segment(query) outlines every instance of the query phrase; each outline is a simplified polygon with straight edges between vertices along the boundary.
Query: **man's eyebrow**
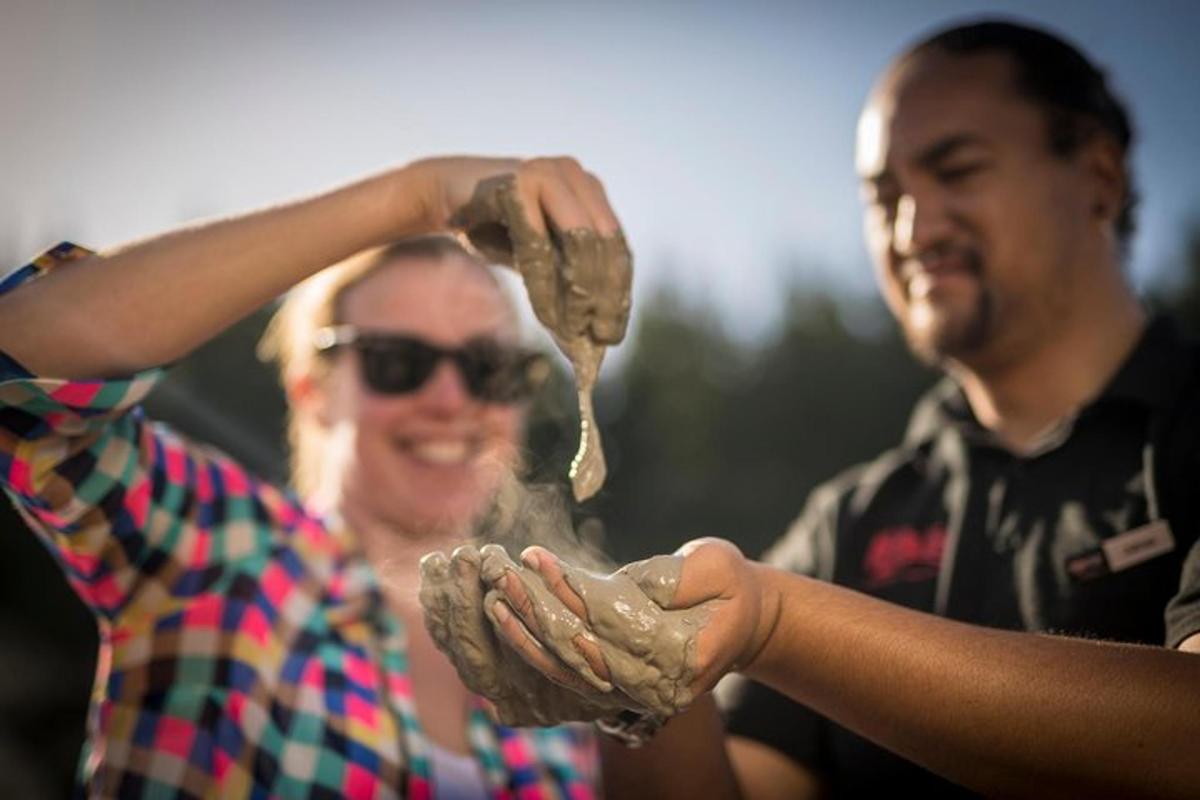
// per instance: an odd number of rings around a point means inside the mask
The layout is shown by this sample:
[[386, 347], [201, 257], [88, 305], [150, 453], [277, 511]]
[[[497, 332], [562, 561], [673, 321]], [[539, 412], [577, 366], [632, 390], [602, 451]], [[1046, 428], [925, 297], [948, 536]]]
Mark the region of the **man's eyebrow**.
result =
[[928, 169], [934, 167], [957, 151], [966, 147], [983, 145], [986, 141], [976, 133], [961, 133], [952, 135], [936, 141], [918, 153], [915, 162], [922, 167]]
[[[944, 160], [964, 148], [975, 146], [987, 146], [987, 140], [978, 134], [965, 132], [950, 135], [936, 141], [919, 152], [913, 161], [923, 169], [934, 169]], [[860, 176], [860, 185], [864, 188], [877, 189], [895, 180], [893, 172], [888, 166], [876, 173]]]
[[859, 178], [860, 186], [864, 189], [869, 189], [876, 190], [885, 185], [894, 181], [895, 179], [893, 174], [888, 167], [878, 172], [868, 175], [861, 175]]
[[860, 179], [859, 187], [860, 197], [864, 202], [874, 203], [890, 193], [894, 184], [894, 179], [891, 173], [885, 171], [871, 176], [865, 176]]

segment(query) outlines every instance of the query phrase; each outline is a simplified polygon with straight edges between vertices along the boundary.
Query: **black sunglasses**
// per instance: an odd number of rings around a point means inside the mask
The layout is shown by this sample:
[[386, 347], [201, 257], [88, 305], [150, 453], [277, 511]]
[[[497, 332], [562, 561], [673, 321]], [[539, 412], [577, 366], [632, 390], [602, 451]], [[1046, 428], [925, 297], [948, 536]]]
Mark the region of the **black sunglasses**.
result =
[[550, 371], [548, 359], [541, 354], [502, 344], [491, 338], [472, 339], [459, 348], [445, 348], [410, 335], [366, 331], [344, 324], [319, 329], [314, 336], [314, 345], [319, 353], [328, 353], [340, 347], [351, 346], [359, 353], [363, 380], [372, 391], [383, 394], [402, 394], [416, 391], [429, 379], [442, 359], [448, 358], [456, 365], [470, 394], [478, 400], [489, 403], [512, 404], [528, 399], [544, 382]]

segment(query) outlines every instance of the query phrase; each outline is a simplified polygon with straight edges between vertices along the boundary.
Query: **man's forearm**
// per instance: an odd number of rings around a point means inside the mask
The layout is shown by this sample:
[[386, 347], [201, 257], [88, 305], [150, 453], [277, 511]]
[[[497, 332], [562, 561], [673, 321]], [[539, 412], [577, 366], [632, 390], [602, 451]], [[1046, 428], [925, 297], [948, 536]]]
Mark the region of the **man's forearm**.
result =
[[106, 376], [158, 365], [178, 358], [310, 274], [360, 250], [419, 229], [422, 209], [404, 190], [409, 174], [399, 169], [312, 198], [229, 219], [167, 233], [103, 256], [103, 266], [90, 259], [67, 265], [0, 298], [0, 348], [36, 373], [69, 378]]
[[1095, 794], [1193, 796], [1200, 783], [1200, 762], [1194, 749], [1200, 738], [1200, 656], [1161, 649], [995, 630], [963, 624], [890, 604], [843, 588], [761, 567], [761, 578], [780, 602], [779, 622], [748, 674], [839, 722], [942, 775], [989, 794]]

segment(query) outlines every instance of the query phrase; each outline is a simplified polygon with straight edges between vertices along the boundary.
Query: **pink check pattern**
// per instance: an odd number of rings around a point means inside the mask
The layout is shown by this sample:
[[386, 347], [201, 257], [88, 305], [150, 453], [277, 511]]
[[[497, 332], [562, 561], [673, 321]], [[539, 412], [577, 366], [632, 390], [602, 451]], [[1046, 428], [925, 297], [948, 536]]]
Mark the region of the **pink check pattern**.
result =
[[[159, 370], [115, 380], [60, 380], [32, 376], [12, 359], [0, 353], [0, 481], [27, 521], [55, 554], [75, 591], [94, 612], [101, 631], [101, 649], [88, 737], [79, 772], [79, 787], [86, 795], [129, 798], [249, 797], [336, 798], [433, 797], [428, 744], [415, 712], [402, 625], [389, 611], [369, 566], [349, 535], [329, 529], [293, 496], [253, 476], [230, 458], [145, 419], [138, 404], [162, 377]], [[596, 747], [590, 732], [576, 728], [518, 730], [492, 724], [480, 699], [467, 731], [492, 798], [591, 798], [596, 774]], [[63, 262], [91, 254], [65, 243], [0, 282], [4, 292]]]

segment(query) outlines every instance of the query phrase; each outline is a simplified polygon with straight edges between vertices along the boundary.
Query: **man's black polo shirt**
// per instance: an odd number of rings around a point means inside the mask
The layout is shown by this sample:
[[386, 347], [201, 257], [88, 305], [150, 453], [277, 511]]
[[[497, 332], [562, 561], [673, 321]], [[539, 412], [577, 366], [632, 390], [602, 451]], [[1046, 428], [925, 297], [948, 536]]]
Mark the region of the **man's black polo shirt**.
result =
[[[961, 391], [947, 378], [918, 402], [901, 446], [817, 489], [794, 527], [769, 551], [766, 561], [792, 571], [829, 580], [905, 606], [972, 623], [1007, 629], [1057, 633], [1173, 647], [1200, 629], [1200, 545], [1196, 545], [1200, 474], [1194, 474], [1197, 492], [1165, 489], [1192, 483], [1168, 472], [1198, 461], [1164, 456], [1173, 449], [1200, 450], [1200, 440], [1167, 445], [1178, 420], [1197, 394], [1189, 389], [1198, 368], [1196, 355], [1166, 320], [1155, 320], [1102, 395], [1022, 455], [1011, 454], [975, 421]], [[927, 795], [954, 794], [963, 791], [765, 688], [744, 682], [724, 687], [731, 734], [759, 740], [826, 775], [836, 793], [849, 797], [910, 787]]]

